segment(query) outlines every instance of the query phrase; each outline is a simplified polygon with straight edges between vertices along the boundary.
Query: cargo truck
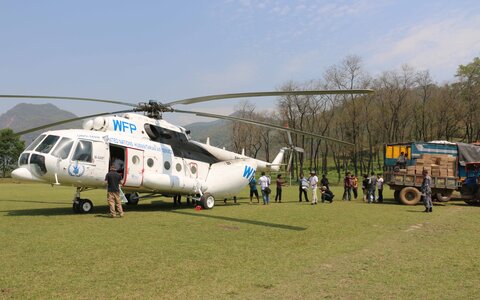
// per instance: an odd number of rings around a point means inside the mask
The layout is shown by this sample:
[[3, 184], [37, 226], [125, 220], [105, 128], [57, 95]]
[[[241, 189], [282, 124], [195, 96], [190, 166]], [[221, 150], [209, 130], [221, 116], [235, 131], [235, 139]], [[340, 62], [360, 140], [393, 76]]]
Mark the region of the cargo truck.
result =
[[[480, 146], [462, 143], [455, 143], [439, 141], [433, 142], [418, 142], [387, 144], [384, 150], [384, 181], [394, 192], [394, 199], [400, 203], [408, 205], [414, 205], [421, 201], [421, 187], [423, 180], [423, 170], [427, 170], [432, 179], [431, 183], [433, 200], [441, 202], [449, 201], [454, 191], [459, 191], [467, 204], [478, 205], [480, 201], [478, 194], [478, 170], [480, 166]], [[406, 157], [406, 166], [399, 166], [397, 160], [402, 151]]]

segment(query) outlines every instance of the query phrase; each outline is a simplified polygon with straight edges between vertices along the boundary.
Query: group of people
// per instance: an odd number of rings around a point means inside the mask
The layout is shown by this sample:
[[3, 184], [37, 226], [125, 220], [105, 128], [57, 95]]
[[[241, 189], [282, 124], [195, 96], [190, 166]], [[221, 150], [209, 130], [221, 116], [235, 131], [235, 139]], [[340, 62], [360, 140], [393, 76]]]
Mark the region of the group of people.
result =
[[[318, 183], [319, 181], [315, 171], [311, 171], [310, 176], [308, 179], [303, 175], [305, 174], [300, 174], [299, 183], [299, 202], [302, 202], [302, 194], [306, 202], [309, 202], [308, 195], [308, 190], [310, 187], [312, 194], [312, 200], [311, 204], [314, 205], [318, 203], [318, 198], [317, 193]], [[321, 193], [321, 197], [322, 203], [326, 201], [332, 203], [334, 196], [333, 192], [329, 189], [329, 182], [325, 175], [323, 175], [320, 181], [321, 187], [320, 189]]]
[[[309, 202], [308, 195], [308, 190], [311, 189], [312, 195], [312, 205], [317, 204], [318, 202], [317, 190], [319, 181], [316, 172], [312, 171], [308, 179], [302, 174], [300, 174], [299, 185], [299, 202], [302, 202], [302, 194], [304, 197], [306, 202]], [[263, 205], [268, 205], [270, 201], [271, 188], [269, 187], [271, 183], [270, 178], [265, 175], [265, 172], [261, 172], [261, 176], [258, 180], [258, 185], [260, 185], [261, 192], [263, 201]], [[326, 201], [332, 203], [334, 195], [329, 188], [329, 182], [324, 174], [319, 184], [323, 185], [320, 187], [322, 203]], [[282, 203], [282, 188], [286, 183], [281, 174], [278, 174], [276, 180], [276, 189], [275, 202]], [[259, 203], [259, 196], [256, 179], [254, 177], [249, 181], [250, 193], [250, 203], [253, 203], [253, 196], [257, 198], [257, 203]]]
[[[383, 192], [384, 180], [381, 173], [377, 175], [372, 171], [369, 177], [368, 174], [364, 174], [362, 182], [363, 200], [368, 203], [376, 202], [383, 203]], [[353, 197], [356, 201], [358, 197], [358, 177], [348, 172], [345, 175], [343, 182], [344, 182], [344, 191], [342, 199], [347, 201], [351, 201], [353, 191]], [[375, 195], [378, 190], [378, 197]]]
[[[263, 205], [268, 205], [270, 202], [270, 197], [271, 191], [270, 187], [269, 187], [271, 183], [270, 178], [266, 176], [265, 171], [260, 174], [263, 175], [259, 178], [258, 183], [260, 185], [263, 202]], [[282, 194], [282, 188], [285, 184], [285, 182], [280, 174], [277, 175], [276, 186], [277, 186], [276, 191], [275, 202], [281, 202]], [[257, 186], [257, 182], [255, 178], [256, 177], [252, 177], [249, 183], [250, 191], [250, 203], [252, 203], [254, 194], [259, 204], [259, 196]]]

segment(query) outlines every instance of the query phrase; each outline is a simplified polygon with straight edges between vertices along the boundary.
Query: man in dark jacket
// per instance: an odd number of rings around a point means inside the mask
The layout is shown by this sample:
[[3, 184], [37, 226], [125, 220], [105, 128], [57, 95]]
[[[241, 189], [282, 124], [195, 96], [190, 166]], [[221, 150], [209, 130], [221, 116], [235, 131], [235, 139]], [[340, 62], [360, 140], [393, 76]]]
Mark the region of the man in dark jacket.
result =
[[328, 200], [331, 204], [333, 201], [333, 199], [334, 195], [332, 191], [325, 186], [322, 186], [321, 190], [322, 196], [321, 195], [322, 203]]
[[325, 186], [328, 190], [329, 188], [329, 181], [325, 174], [323, 174], [322, 177], [321, 182], [320, 182], [322, 186]]
[[[120, 198], [120, 187], [119, 187], [121, 179], [121, 175], [117, 172], [116, 173], [115, 167], [111, 164], [110, 170], [105, 177], [105, 181], [107, 185], [107, 200], [109, 205], [111, 217], [115, 217], [117, 213], [121, 218], [124, 214]], [[115, 207], [117, 211], [116, 213]]]

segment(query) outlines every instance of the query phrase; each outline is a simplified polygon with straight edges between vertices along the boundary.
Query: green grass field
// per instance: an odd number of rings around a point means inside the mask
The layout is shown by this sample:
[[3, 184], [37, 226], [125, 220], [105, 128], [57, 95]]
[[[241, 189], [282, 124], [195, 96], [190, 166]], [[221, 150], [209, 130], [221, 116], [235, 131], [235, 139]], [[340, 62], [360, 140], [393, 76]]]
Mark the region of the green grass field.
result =
[[342, 202], [340, 188], [332, 189], [336, 195], [334, 203], [314, 206], [297, 202], [297, 187], [284, 189], [284, 203], [266, 206], [248, 203], [246, 189], [237, 203], [218, 201], [214, 209], [198, 211], [186, 206], [174, 207], [171, 199], [161, 198], [144, 202], [135, 207], [126, 206], [126, 218], [108, 219], [104, 191], [92, 191], [81, 195], [94, 201], [95, 213], [83, 215], [73, 214], [71, 205], [74, 189], [35, 184], [21, 184], [4, 180], [0, 185], [0, 298], [10, 299], [47, 298], [77, 299], [110, 298], [130, 299], [159, 298], [205, 299], [209, 298], [268, 299], [474, 299], [480, 296], [480, 271], [479, 250], [480, 207], [470, 207], [461, 202], [435, 205], [433, 214], [424, 214], [422, 206], [410, 207], [394, 204], [389, 190], [385, 204], [367, 204], [360, 201]]

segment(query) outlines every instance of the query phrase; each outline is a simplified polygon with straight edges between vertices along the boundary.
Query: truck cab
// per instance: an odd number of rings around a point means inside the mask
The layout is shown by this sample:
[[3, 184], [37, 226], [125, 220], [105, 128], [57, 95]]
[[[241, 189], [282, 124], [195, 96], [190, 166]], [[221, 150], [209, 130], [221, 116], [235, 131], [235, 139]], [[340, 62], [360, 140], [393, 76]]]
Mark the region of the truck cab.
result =
[[465, 166], [466, 173], [466, 177], [462, 181], [462, 185], [460, 190], [462, 195], [462, 197], [467, 204], [471, 205], [480, 206], [480, 162], [474, 162], [472, 163], [467, 163]]

